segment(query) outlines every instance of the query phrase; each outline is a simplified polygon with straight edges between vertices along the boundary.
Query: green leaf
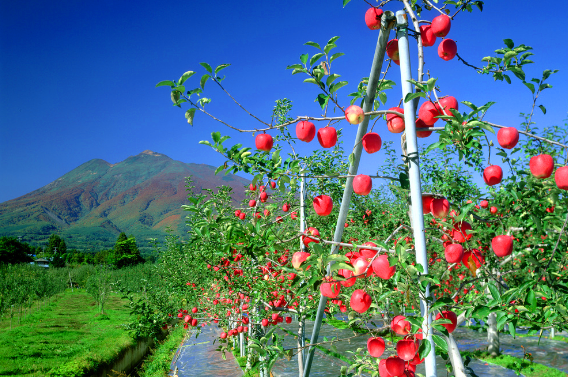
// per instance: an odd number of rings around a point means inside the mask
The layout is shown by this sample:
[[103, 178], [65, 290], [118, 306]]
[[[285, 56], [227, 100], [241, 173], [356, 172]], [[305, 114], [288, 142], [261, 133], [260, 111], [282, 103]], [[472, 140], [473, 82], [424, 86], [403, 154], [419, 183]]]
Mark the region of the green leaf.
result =
[[387, 98], [387, 96], [385, 92], [380, 92], [379, 91], [378, 96], [380, 100], [383, 104], [383, 105], [386, 104]]
[[328, 45], [330, 44], [334, 44], [336, 40], [337, 41], [340, 37], [341, 36], [335, 36], [331, 38], [327, 43]]
[[546, 109], [543, 105], [539, 105], [539, 107], [543, 113], [544, 114], [546, 114]]
[[211, 134], [212, 138], [215, 143], [218, 143], [221, 137], [221, 136], [220, 132], [212, 132]]
[[511, 84], [511, 80], [510, 78], [507, 74], [503, 74], [503, 77], [505, 81], [509, 84]]
[[155, 88], [162, 86], [168, 86], [172, 87], [175, 86], [175, 83], [171, 81], [167, 80], [159, 82], [155, 87], [157, 87]]
[[180, 85], [184, 84], [184, 82], [192, 76], [195, 72], [191, 71], [187, 71], [180, 77], [179, 82]]
[[503, 41], [506, 45], [508, 48], [512, 49], [514, 46], [514, 42], [510, 39], [504, 39]]
[[426, 98], [426, 94], [423, 92], [417, 92], [415, 93], [408, 93], [405, 98], [404, 101], [406, 103], [410, 101], [415, 98], [419, 97]]
[[193, 126], [193, 120], [196, 110], [196, 108], [190, 108], [190, 109], [186, 111], [185, 116], [189, 124]]
[[534, 84], [528, 83], [527, 82], [523, 82], [524, 85], [528, 87], [530, 91], [534, 94], [535, 92]]
[[418, 352], [420, 359], [423, 359], [427, 357], [431, 350], [432, 346], [431, 347], [431, 343], [427, 338], [426, 340], [421, 342]]
[[313, 66], [323, 55], [324, 57], [324, 53], [318, 53], [314, 55], [313, 55], [311, 59], [310, 60], [310, 66]]
[[292, 75], [299, 73], [307, 73], [307, 70], [304, 68], [297, 68], [293, 70]]
[[315, 42], [310, 41], [308, 42], [307, 42], [303, 45], [306, 45], [314, 47], [320, 50], [322, 50], [319, 44]]
[[342, 87], [348, 84], [348, 82], [346, 81], [342, 81], [335, 83], [331, 85], [329, 89], [330, 93], [333, 93]]
[[489, 307], [485, 306], [479, 306], [477, 307], [476, 307], [472, 315], [473, 317], [478, 319], [482, 319], [486, 318], [491, 311], [491, 310]]
[[498, 289], [497, 288], [493, 283], [489, 283], [488, 286], [489, 289], [492, 296], [495, 300], [499, 301], [501, 300], [501, 296]]
[[200, 85], [203, 90], [204, 88], [205, 83], [211, 76], [207, 74], [206, 74], [204, 75], [203, 75], [200, 81]]
[[315, 84], [319, 86], [319, 85], [315, 79], [313, 78], [308, 78], [304, 80], [304, 82], [311, 83]]
[[515, 51], [508, 51], [506, 54], [505, 52], [504, 59], [509, 59], [518, 55], [517, 54]]
[[300, 57], [301, 62], [305, 65], [307, 62], [309, 55], [307, 54], [302, 54]]
[[493, 127], [486, 123], [481, 122], [481, 125], [480, 123], [479, 127], [488, 131], [494, 134], [495, 134], [495, 129], [494, 131]]
[[432, 335], [433, 340], [435, 344], [439, 347], [446, 353], [448, 352], [448, 347], [446, 342], [441, 336], [437, 335]]
[[209, 141], [205, 140], [201, 140], [203, 141], [199, 141], [199, 144], [203, 144], [205, 145], [212, 146], [212, 145]]
[[525, 79], [525, 75], [524, 71], [520, 68], [519, 67], [509, 66], [509, 70], [514, 73], [517, 78], [524, 81]]
[[537, 306], [536, 298], [535, 295], [534, 291], [530, 290], [527, 294], [526, 298], [526, 302], [530, 305], [531, 309], [531, 311], [535, 311]]
[[218, 66], [215, 69], [215, 74], [216, 74], [223, 69], [228, 67], [232, 64], [222, 64]]
[[426, 84], [428, 93], [434, 89], [437, 78], [430, 78]]
[[288, 66], [287, 65], [286, 69], [302, 69], [303, 67], [303, 65], [301, 64], [293, 64]]
[[206, 63], [202, 62], [203, 63], [198, 63], [202, 66], [211, 74], [213, 73], [213, 71], [210, 65]]
[[334, 54], [330, 57], [329, 62], [331, 63], [337, 58], [346, 54], [343, 54], [345, 53], [339, 52]]
[[324, 51], [326, 55], [329, 54], [329, 53], [333, 48], [338, 47], [334, 44], [328, 44], [324, 47]]
[[323, 110], [328, 102], [329, 98], [330, 97], [322, 93], [320, 93], [317, 98], [317, 100], [320, 105], [320, 106], [322, 109]]
[[336, 79], [340, 77], [341, 76], [337, 74], [333, 74], [331, 75], [327, 78], [326, 85], [329, 87], [332, 82]]
[[344, 7], [352, 0], [343, 0], [343, 7]]
[[221, 171], [224, 169], [224, 165], [219, 166], [216, 170], [215, 169], [214, 175], [216, 175]]

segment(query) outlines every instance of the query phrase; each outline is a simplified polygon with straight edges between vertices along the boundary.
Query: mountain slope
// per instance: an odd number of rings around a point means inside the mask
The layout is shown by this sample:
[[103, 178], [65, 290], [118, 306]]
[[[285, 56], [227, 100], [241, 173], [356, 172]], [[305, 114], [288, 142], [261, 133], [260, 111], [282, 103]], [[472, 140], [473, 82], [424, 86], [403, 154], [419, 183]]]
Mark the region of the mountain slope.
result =
[[185, 215], [180, 207], [188, 203], [185, 177], [192, 177], [194, 192], [200, 192], [201, 188], [215, 188], [224, 184], [233, 188], [233, 199], [239, 201], [244, 198], [244, 187], [250, 181], [234, 175], [214, 175], [215, 167], [203, 164], [184, 163], [151, 151], [145, 151], [116, 164], [111, 164], [101, 159], [90, 160], [44, 187], [12, 200], [0, 204], [0, 236], [22, 236], [23, 241], [36, 245], [44, 243], [52, 232], [57, 232], [66, 240], [68, 247], [86, 250], [96, 250], [112, 247], [120, 231], [136, 236], [139, 246], [147, 246], [148, 238], [163, 238], [167, 227], [171, 227], [175, 234], [181, 235], [185, 230]]

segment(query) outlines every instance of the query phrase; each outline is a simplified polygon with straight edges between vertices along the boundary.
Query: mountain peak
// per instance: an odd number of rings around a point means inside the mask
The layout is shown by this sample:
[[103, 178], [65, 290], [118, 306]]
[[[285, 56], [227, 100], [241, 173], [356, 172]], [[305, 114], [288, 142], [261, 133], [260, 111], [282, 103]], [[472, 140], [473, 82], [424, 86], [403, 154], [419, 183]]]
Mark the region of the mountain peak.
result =
[[157, 153], [150, 150], [144, 150], [144, 151], [139, 154], [141, 155], [145, 155], [158, 156], [162, 156], [162, 154]]

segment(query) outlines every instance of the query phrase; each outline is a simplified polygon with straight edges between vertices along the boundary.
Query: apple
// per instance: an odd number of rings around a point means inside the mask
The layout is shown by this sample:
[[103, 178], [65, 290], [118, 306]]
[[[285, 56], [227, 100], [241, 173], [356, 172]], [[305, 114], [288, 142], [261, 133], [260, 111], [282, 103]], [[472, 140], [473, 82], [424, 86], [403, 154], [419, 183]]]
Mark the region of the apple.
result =
[[381, 28], [381, 17], [383, 13], [383, 10], [378, 8], [372, 7], [366, 11], [365, 16], [365, 22], [368, 27], [372, 30], [376, 30]]
[[[409, 362], [411, 366], [412, 365], [415, 366], [424, 362], [424, 358], [421, 359], [419, 353], [417, 352], [414, 358]], [[423, 338], [418, 338], [421, 339]], [[420, 330], [421, 332], [421, 329]]]
[[276, 188], [276, 183], [275, 181], [271, 181], [270, 184], [271, 188], [274, 189]]
[[390, 266], [388, 259], [388, 256], [386, 254], [377, 256], [372, 263], [372, 268], [374, 273], [382, 279], [387, 280], [391, 278], [395, 274], [396, 270], [396, 266]]
[[288, 212], [290, 209], [290, 205], [288, 203], [284, 203], [286, 204], [283, 204], [282, 209], [283, 212]]
[[353, 190], [356, 194], [365, 196], [369, 194], [372, 188], [372, 182], [371, 178], [367, 175], [359, 174], [354, 178], [353, 183]]
[[465, 252], [462, 260], [462, 264], [467, 268], [469, 268], [467, 264], [471, 261], [473, 262], [476, 268], [480, 268], [485, 262], [485, 258], [483, 256], [477, 249], [473, 249], [472, 251]]
[[249, 186], [249, 190], [254, 191], [256, 190], [256, 185], [255, 185], [251, 183]]
[[191, 320], [191, 326], [195, 327], [196, 325], [197, 327], [198, 321], [198, 320], [194, 318]]
[[[434, 132], [432, 131], [418, 131], [417, 129], [416, 134], [416, 136], [419, 138], [425, 138], [429, 136]], [[416, 128], [426, 128], [430, 127], [420, 118], [417, 118], [416, 121]]]
[[451, 96], [446, 96], [438, 100], [438, 109], [439, 111], [442, 115], [453, 116], [453, 115], [450, 110], [451, 109], [458, 111], [459, 104], [458, 103], [455, 97]]
[[405, 316], [400, 315], [396, 315], [392, 320], [390, 326], [392, 331], [399, 335], [403, 335], [404, 336], [409, 334], [411, 329], [411, 325], [409, 321], [407, 321]]
[[260, 198], [261, 202], [266, 202], [268, 198], [268, 194], [267, 193], [263, 191], [262, 193], [261, 191]]
[[222, 339], [226, 339], [227, 338], [227, 334], [226, 332], [222, 332], [220, 335], [221, 340]]
[[422, 195], [422, 202], [423, 214], [427, 214], [431, 213], [431, 204], [434, 199], [432, 196], [428, 195]]
[[379, 376], [382, 377], [394, 377], [387, 371], [386, 366], [386, 359], [381, 359], [379, 362]]
[[451, 60], [456, 56], [457, 52], [457, 47], [456, 42], [451, 39], [444, 39], [439, 45], [438, 50], [438, 54], [440, 58], [447, 61]]
[[451, 26], [451, 20], [449, 16], [443, 14], [436, 17], [432, 20], [431, 27], [433, 34], [437, 36], [438, 37], [444, 37], [449, 33]]
[[360, 124], [363, 120], [365, 116], [362, 108], [356, 105], [352, 105], [348, 107], [347, 107], [345, 111], [345, 117], [347, 121], [351, 124]]
[[285, 316], [285, 321], [288, 325], [289, 324], [292, 322], [292, 317], [288, 316], [286, 318]]
[[[319, 232], [316, 228], [312, 227], [308, 227], [308, 228], [305, 234], [317, 237], [319, 237], [320, 233]], [[307, 245], [312, 242], [319, 243], [319, 241], [318, 240], [314, 240], [310, 238], [306, 237], [303, 237], [303, 242], [305, 246], [309, 246]]]
[[316, 213], [320, 216], [327, 216], [332, 212], [333, 206], [332, 198], [326, 195], [319, 195], [313, 199], [313, 206]]
[[262, 326], [266, 327], [267, 325], [268, 327], [268, 319], [263, 319], [261, 322]]
[[443, 218], [447, 217], [448, 213], [449, 213], [450, 205], [448, 200], [444, 198], [437, 198], [433, 200], [432, 199], [431, 208], [431, 212], [435, 218]]
[[440, 115], [439, 110], [433, 102], [427, 101], [422, 104], [419, 110], [419, 117], [427, 126], [431, 126], [435, 124], [438, 120], [436, 116]]
[[237, 217], [241, 214], [241, 211], [240, 210], [236, 210], [234, 214], [235, 214], [236, 218]]
[[370, 355], [371, 356], [377, 358], [381, 356], [384, 352], [385, 348], [385, 344], [384, 340], [380, 337], [372, 337], [367, 340], [367, 348]]
[[498, 257], [503, 257], [507, 256], [511, 254], [513, 249], [513, 237], [506, 235], [500, 235], [492, 238], [492, 249]]
[[[367, 276], [370, 276], [373, 272], [372, 268], [369, 267], [369, 260], [366, 259], [368, 258], [363, 257], [359, 257], [353, 261], [354, 273], [354, 275], [359, 277], [359, 278], [363, 278]], [[364, 274], [366, 270], [367, 270], [366, 276], [365, 274]]]
[[517, 144], [519, 139], [519, 133], [517, 129], [513, 127], [500, 128], [497, 134], [497, 139], [500, 146], [506, 149], [510, 149], [514, 148]]
[[361, 289], [356, 289], [352, 294], [350, 300], [350, 305], [353, 310], [359, 313], [363, 313], [368, 310], [372, 302], [371, 296]]
[[387, 372], [392, 376], [402, 376], [404, 375], [405, 363], [402, 359], [396, 356], [392, 356], [388, 358], [387, 358], [385, 363]]
[[260, 150], [267, 151], [267, 152], [271, 150], [273, 145], [273, 139], [271, 135], [263, 133], [256, 136], [255, 142], [256, 148]]
[[[387, 113], [386, 115], [387, 127], [390, 132], [395, 133], [400, 133], [404, 131], [405, 127], [404, 118], [401, 117], [395, 114], [391, 114]], [[404, 110], [398, 107], [394, 107], [389, 109], [391, 111], [395, 111], [404, 114]]]
[[320, 144], [323, 148], [330, 148], [334, 146], [337, 142], [337, 133], [335, 128], [330, 126], [329, 127], [325, 127], [318, 130], [317, 135], [318, 140]]
[[267, 209], [265, 209], [264, 212], [264, 216], [267, 217], [270, 215], [270, 211]]
[[418, 350], [418, 342], [412, 339], [402, 339], [397, 342], [396, 349], [398, 357], [403, 360], [406, 361], [412, 360], [416, 354]]
[[249, 207], [255, 207], [256, 205], [256, 200], [250, 200], [249, 203]]
[[480, 207], [483, 208], [487, 208], [489, 203], [488, 202], [487, 200], [482, 200], [480, 203]]
[[305, 142], [309, 142], [312, 141], [315, 136], [316, 131], [315, 126], [314, 124], [308, 121], [304, 120], [299, 122], [298, 121], [296, 128], [296, 135], [298, 139]]
[[459, 244], [451, 244], [446, 247], [444, 252], [446, 261], [449, 263], [458, 263], [462, 260], [464, 251], [463, 246]]
[[436, 314], [435, 320], [438, 320], [442, 318], [447, 319], [451, 321], [451, 323], [447, 324], [441, 324], [441, 326], [445, 327], [448, 332], [448, 333], [452, 333], [455, 329], [457, 325], [457, 316], [454, 312], [445, 310], [440, 313]]
[[382, 145], [382, 141], [380, 136], [376, 133], [372, 132], [365, 134], [362, 139], [362, 144], [365, 151], [370, 154], [380, 151]]
[[422, 44], [425, 47], [429, 47], [434, 45], [436, 41], [436, 36], [433, 32], [431, 26], [432, 25], [424, 25], [420, 26], [420, 32]]
[[389, 58], [390, 58], [394, 61], [398, 61], [400, 60], [399, 55], [398, 40], [396, 39], [392, 39], [387, 43], [386, 52]]
[[193, 307], [195, 308], [192, 308], [192, 313], [197, 313], [198, 312], [198, 308], [197, 307]]
[[320, 285], [320, 293], [324, 296], [330, 298], [335, 298], [339, 295], [341, 287], [341, 283], [337, 281], [333, 281], [332, 277], [327, 276], [326, 278], [325, 276], [325, 282]]
[[568, 166], [565, 166], [558, 168], [555, 173], [555, 182], [558, 188], [562, 190], [568, 190]]
[[492, 214], [496, 214], [498, 212], [498, 208], [494, 206], [493, 205], [490, 209], [490, 213]]
[[300, 252], [295, 252], [292, 257], [292, 263], [293, 267], [297, 270], [301, 270], [300, 266], [311, 254], [307, 252], [303, 252], [299, 251]]
[[543, 179], [547, 178], [551, 176], [554, 169], [554, 161], [551, 155], [545, 154], [534, 156], [530, 158], [529, 165], [530, 170], [534, 177], [538, 178]]
[[354, 276], [354, 275], [353, 271], [345, 269], [340, 269], [338, 272], [339, 275], [345, 277], [343, 278], [347, 279], [340, 282], [344, 287], [349, 287], [353, 286], [356, 282], [356, 278], [352, 276]]
[[470, 224], [464, 221], [461, 221], [461, 222], [454, 224], [454, 228], [450, 231], [450, 235], [454, 240], [458, 242], [463, 243], [467, 240], [471, 239], [472, 235], [473, 234], [467, 234], [467, 231], [472, 230], [472, 228]]
[[497, 165], [491, 165], [484, 169], [483, 176], [483, 178], [485, 182], [488, 186], [492, 186], [500, 183], [502, 179], [503, 175], [503, 173], [501, 167]]

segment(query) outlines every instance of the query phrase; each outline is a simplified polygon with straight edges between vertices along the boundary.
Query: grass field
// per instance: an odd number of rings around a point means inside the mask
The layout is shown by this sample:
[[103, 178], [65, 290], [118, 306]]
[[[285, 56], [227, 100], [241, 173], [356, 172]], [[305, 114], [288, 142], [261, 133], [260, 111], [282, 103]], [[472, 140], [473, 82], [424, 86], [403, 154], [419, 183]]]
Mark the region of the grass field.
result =
[[0, 325], [0, 375], [23, 376], [79, 376], [105, 362], [112, 362], [123, 349], [135, 342], [122, 325], [128, 321], [130, 309], [125, 306], [126, 302], [118, 295], [112, 294], [105, 305], [105, 314], [101, 315], [93, 298], [81, 289], [72, 293], [69, 289], [48, 305], [22, 319], [21, 325], [9, 329], [9, 322], [5, 321]]

